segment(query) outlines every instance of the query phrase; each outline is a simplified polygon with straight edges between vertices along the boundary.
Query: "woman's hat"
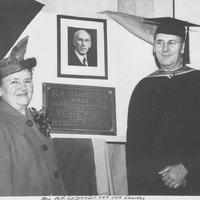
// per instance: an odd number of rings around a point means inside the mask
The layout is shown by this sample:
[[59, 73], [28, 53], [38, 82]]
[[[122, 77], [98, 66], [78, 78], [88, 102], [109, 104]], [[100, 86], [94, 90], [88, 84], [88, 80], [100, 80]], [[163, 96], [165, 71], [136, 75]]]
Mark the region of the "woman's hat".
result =
[[0, 77], [2, 78], [9, 75], [20, 71], [24, 69], [29, 69], [31, 70], [35, 65], [36, 67], [36, 60], [37, 59], [33, 58], [24, 59], [24, 54], [25, 56], [28, 40], [28, 36], [26, 36], [17, 43], [13, 48], [10, 53], [9, 57], [4, 58], [1, 60], [0, 61]]

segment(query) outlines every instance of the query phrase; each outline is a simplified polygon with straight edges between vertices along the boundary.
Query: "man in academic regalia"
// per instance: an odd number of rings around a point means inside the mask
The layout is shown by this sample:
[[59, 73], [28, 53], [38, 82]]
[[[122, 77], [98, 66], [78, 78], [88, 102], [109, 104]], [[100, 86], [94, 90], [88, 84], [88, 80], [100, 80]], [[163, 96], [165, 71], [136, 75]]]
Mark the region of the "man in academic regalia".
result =
[[185, 64], [189, 63], [189, 49], [188, 45], [189, 39], [188, 35], [190, 26], [199, 26], [194, 24], [171, 18], [156, 18], [146, 20], [158, 25], [154, 37], [153, 52], [159, 69], [142, 80], [137, 85], [134, 90], [130, 101], [128, 113], [127, 147], [126, 149], [127, 155], [127, 170], [129, 194], [136, 195], [136, 194], [151, 195], [200, 195], [200, 71], [189, 67]]

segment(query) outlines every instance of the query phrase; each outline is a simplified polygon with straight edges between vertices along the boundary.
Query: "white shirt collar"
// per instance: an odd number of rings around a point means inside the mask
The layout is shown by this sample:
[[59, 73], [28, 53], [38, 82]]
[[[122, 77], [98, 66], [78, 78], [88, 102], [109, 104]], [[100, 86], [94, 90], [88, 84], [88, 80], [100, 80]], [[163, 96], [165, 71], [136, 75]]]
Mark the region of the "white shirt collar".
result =
[[84, 56], [80, 55], [75, 49], [75, 52], [77, 56], [83, 65], [83, 59], [86, 58], [86, 66], [88, 66], [87, 57], [86, 53]]

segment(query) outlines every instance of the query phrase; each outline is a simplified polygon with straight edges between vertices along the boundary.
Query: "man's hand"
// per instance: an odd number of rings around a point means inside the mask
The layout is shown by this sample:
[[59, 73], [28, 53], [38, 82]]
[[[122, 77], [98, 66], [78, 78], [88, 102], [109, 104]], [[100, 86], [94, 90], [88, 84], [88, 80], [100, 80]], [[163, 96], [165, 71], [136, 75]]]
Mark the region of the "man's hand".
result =
[[186, 177], [188, 173], [188, 171], [184, 166], [183, 164], [179, 164], [175, 165], [171, 165], [166, 167], [160, 171], [158, 172], [162, 177], [162, 179], [165, 185], [171, 188], [177, 189], [176, 188], [181, 186], [185, 187], [186, 185]]

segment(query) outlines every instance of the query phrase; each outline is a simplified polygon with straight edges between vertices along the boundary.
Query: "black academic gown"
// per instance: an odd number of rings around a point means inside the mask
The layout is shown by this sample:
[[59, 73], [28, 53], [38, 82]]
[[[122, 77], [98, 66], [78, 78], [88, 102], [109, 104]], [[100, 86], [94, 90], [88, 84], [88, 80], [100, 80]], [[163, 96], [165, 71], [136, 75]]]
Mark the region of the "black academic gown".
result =
[[[140, 81], [134, 90], [130, 101], [128, 114], [127, 147], [126, 146], [127, 158], [127, 169], [129, 194], [160, 195], [200, 195], [200, 71], [185, 67], [182, 71], [169, 75], [163, 74], [158, 71]], [[181, 187], [176, 189], [171, 189], [164, 185], [158, 172], [166, 166], [181, 163], [188, 169], [187, 183], [185, 188]]]

